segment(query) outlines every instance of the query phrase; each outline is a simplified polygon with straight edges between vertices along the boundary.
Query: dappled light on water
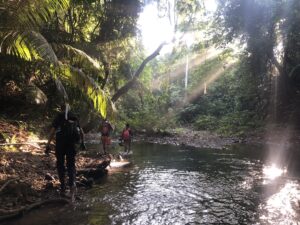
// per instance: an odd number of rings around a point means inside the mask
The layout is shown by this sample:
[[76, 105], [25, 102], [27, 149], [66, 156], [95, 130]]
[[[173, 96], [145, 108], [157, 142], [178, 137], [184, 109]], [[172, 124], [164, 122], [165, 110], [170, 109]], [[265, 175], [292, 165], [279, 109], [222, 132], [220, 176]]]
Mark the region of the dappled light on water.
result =
[[287, 224], [299, 224], [297, 221], [300, 219], [299, 214], [299, 205], [300, 195], [299, 182], [286, 182], [283, 186], [278, 192], [270, 196], [264, 204], [260, 204], [259, 208], [260, 212], [260, 220], [265, 223], [268, 224], [286, 225]]
[[130, 165], [130, 162], [128, 161], [113, 161], [110, 163], [110, 167], [109, 165], [108, 169], [113, 168], [119, 168], [124, 167]]

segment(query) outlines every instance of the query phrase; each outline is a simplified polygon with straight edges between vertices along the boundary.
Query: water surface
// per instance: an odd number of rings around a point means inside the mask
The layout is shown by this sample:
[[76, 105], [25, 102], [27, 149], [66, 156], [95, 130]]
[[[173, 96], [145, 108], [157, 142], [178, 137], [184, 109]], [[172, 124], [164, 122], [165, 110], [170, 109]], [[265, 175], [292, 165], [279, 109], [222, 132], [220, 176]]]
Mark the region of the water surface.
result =
[[[299, 177], [296, 169], [297, 161], [296, 155], [281, 158], [285, 160], [273, 162], [270, 158], [270, 151], [263, 150], [261, 147], [241, 145], [225, 150], [199, 149], [190, 149], [175, 146], [151, 144], [133, 144], [132, 167], [109, 171], [108, 175], [86, 193], [84, 199], [73, 208], [48, 210], [46, 214], [44, 209], [35, 213], [35, 218], [42, 213], [47, 216], [49, 212], [56, 216], [47, 217], [47, 221], [40, 219], [36, 224], [80, 224], [101, 225], [119, 224], [138, 225], [157, 224], [161, 225], [210, 224], [299, 224], [300, 209], [299, 205], [300, 193]], [[17, 224], [26, 224], [25, 218]], [[26, 217], [32, 217], [32, 213]], [[290, 163], [294, 167], [289, 167]]]

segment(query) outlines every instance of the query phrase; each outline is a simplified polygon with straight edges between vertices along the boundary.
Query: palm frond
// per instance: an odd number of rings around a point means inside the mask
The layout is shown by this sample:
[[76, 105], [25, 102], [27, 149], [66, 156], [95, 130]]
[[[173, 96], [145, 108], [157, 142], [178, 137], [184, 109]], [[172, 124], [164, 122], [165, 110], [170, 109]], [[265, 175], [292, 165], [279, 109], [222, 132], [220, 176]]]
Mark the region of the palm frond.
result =
[[58, 60], [56, 55], [52, 47], [45, 38], [41, 34], [37, 32], [31, 31], [26, 35], [26, 42], [29, 43], [32, 48], [35, 49], [35, 50], [41, 58], [47, 61], [56, 65], [58, 64]]
[[56, 77], [55, 80], [56, 87], [60, 94], [62, 95], [65, 102], [69, 102], [68, 94], [67, 93], [64, 86], [59, 78]]
[[64, 59], [67, 59], [70, 64], [75, 67], [80, 68], [86, 69], [89, 71], [99, 75], [100, 70], [101, 68], [99, 62], [91, 57], [83, 51], [69, 45], [63, 44], [52, 44], [52, 46], [58, 58], [62, 61], [64, 61]]
[[7, 1], [0, 1], [0, 52], [6, 54], [14, 55], [21, 58], [29, 61], [37, 59], [43, 59], [53, 63], [57, 64], [57, 58], [52, 48], [44, 37], [39, 32], [40, 26], [49, 21], [56, 11], [61, 9], [65, 9], [69, 7], [69, 0], [11, 0]]
[[112, 116], [114, 111], [114, 106], [109, 97], [109, 95], [102, 90], [100, 88], [94, 80], [83, 72], [82, 70], [72, 66], [65, 64], [60, 64], [60, 75], [63, 80], [67, 82], [71, 82], [72, 86], [76, 86], [86, 94], [89, 98], [93, 104], [93, 107], [100, 113], [102, 117]]
[[[69, 98], [62, 82], [69, 82], [83, 91], [91, 100], [95, 109], [104, 117], [113, 114], [114, 107], [107, 93], [100, 89], [93, 79], [85, 74], [80, 68], [100, 74], [101, 68], [98, 62], [80, 50], [68, 45], [50, 45], [48, 41], [40, 34], [40, 27], [51, 20], [53, 15], [60, 10], [65, 10], [69, 8], [70, 0], [11, 0], [7, 1], [0, 1], [0, 53], [13, 55], [29, 61], [42, 59], [53, 65], [53, 73], [58, 91], [62, 94], [65, 100]], [[67, 64], [60, 63], [58, 59], [65, 60]], [[57, 53], [59, 57], [55, 54]]]
[[25, 60], [30, 61], [40, 59], [42, 59], [54, 64], [58, 64], [58, 61], [56, 55], [51, 46], [48, 42], [40, 33], [33, 31], [29, 31], [21, 32], [12, 30], [1, 34], [0, 37], [0, 53], [16, 56]]
[[0, 27], [13, 27], [16, 29], [22, 30], [30, 28], [39, 28], [43, 24], [51, 19], [55, 12], [61, 10], [66, 10], [70, 4], [70, 0], [21, 0], [23, 1], [17, 0], [11, 0], [0, 3], [0, 15], [4, 17], [0, 23]]

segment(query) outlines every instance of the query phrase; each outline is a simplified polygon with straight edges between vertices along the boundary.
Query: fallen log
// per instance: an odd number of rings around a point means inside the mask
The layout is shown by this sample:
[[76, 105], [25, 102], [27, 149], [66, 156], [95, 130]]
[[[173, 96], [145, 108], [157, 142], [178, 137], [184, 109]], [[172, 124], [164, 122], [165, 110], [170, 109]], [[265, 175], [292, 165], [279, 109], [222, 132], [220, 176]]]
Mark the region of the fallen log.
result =
[[88, 178], [92, 177], [93, 179], [97, 179], [102, 177], [107, 174], [107, 170], [102, 168], [85, 168], [83, 169], [77, 170], [77, 175], [83, 175], [83, 176]]
[[47, 143], [39, 142], [23, 142], [21, 143], [1, 143], [0, 146], [13, 146], [28, 145], [34, 147], [38, 149], [42, 149], [41, 148], [38, 144], [38, 143], [42, 144], [46, 144]]
[[83, 175], [84, 177], [89, 178], [97, 179], [107, 174], [107, 170], [106, 169], [110, 164], [110, 160], [104, 160], [98, 161], [100, 160], [95, 160], [91, 162], [86, 168], [80, 169], [77, 170], [77, 176]]
[[69, 204], [70, 202], [69, 200], [62, 198], [57, 198], [55, 199], [50, 199], [39, 202], [37, 202], [27, 206], [25, 206], [19, 209], [10, 210], [6, 210], [0, 209], [0, 213], [5, 215], [1, 215], [0, 218], [0, 222], [4, 222], [3, 221], [12, 219], [16, 218], [21, 217], [26, 213], [27, 213], [32, 210], [40, 207], [47, 204]]
[[11, 145], [22, 145], [26, 144], [24, 145], [29, 144], [47, 144], [48, 141], [46, 140], [36, 140], [34, 141], [21, 142], [17, 143], [0, 143], [0, 146]]

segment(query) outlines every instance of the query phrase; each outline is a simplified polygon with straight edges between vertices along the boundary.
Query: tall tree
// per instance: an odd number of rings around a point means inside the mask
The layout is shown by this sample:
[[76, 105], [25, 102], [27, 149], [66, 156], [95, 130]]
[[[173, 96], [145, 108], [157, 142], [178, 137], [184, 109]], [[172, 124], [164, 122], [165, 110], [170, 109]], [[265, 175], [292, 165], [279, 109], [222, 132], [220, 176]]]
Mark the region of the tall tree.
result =
[[268, 89], [270, 93], [272, 88], [269, 83], [274, 83], [278, 76], [278, 90], [276, 90], [277, 95], [273, 94], [273, 102], [276, 103], [277, 118], [281, 120], [289, 114], [285, 113], [294, 109], [299, 105], [297, 98], [299, 90], [299, 75], [297, 71], [299, 58], [299, 51], [297, 39], [299, 38], [298, 26], [299, 18], [298, 13], [300, 9], [299, 1], [294, 0], [282, 1], [284, 0], [266, 1], [244, 0], [219, 0], [219, 6], [217, 22], [219, 23], [218, 29], [222, 32], [218, 33], [225, 36], [227, 41], [230, 41], [238, 39], [247, 44], [246, 51], [250, 53], [248, 57], [250, 63], [249, 71], [254, 77], [259, 79], [263, 89]]

